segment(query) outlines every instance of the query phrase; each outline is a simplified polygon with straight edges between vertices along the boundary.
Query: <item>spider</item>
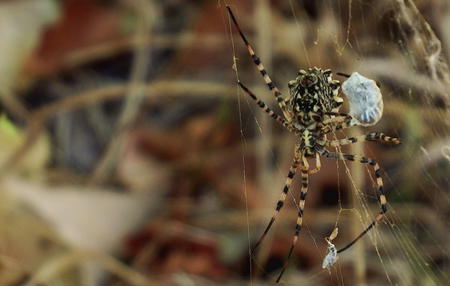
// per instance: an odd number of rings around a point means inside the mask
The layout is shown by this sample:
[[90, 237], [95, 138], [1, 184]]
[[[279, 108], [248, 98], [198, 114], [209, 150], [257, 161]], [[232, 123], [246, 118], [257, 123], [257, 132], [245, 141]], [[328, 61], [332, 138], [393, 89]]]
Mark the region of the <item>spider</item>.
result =
[[[262, 110], [288, 130], [298, 136], [298, 141], [295, 146], [294, 157], [279, 199], [276, 205], [274, 213], [265, 229], [252, 249], [252, 254], [257, 249], [271, 228], [283, 206], [296, 172], [300, 169], [301, 177], [301, 187], [295, 231], [288, 255], [276, 281], [278, 283], [283, 276], [298, 239], [302, 226], [306, 198], [307, 196], [309, 175], [319, 172], [321, 165], [320, 156], [340, 160], [355, 161], [372, 166], [376, 180], [378, 200], [380, 204], [380, 211], [373, 221], [355, 238], [336, 252], [340, 253], [348, 249], [384, 218], [387, 208], [387, 201], [383, 189], [383, 182], [379, 165], [374, 159], [363, 156], [328, 151], [326, 147], [335, 147], [365, 141], [375, 141], [396, 144], [400, 144], [400, 140], [394, 137], [390, 137], [378, 132], [374, 132], [370, 134], [336, 140], [328, 140], [327, 135], [336, 131], [360, 125], [350, 114], [338, 112], [344, 100], [339, 95], [340, 81], [332, 79], [332, 70], [314, 67], [299, 71], [296, 78], [288, 82], [290, 95], [286, 100], [272, 81], [254, 50], [242, 31], [230, 7], [226, 6], [230, 17], [235, 27], [246, 46], [253, 61], [276, 100], [283, 114], [283, 117], [277, 114], [262, 101], [238, 79], [237, 83], [240, 87]], [[315, 158], [315, 168], [311, 169], [308, 162], [308, 158]], [[336, 73], [341, 76], [350, 77], [348, 74]]]

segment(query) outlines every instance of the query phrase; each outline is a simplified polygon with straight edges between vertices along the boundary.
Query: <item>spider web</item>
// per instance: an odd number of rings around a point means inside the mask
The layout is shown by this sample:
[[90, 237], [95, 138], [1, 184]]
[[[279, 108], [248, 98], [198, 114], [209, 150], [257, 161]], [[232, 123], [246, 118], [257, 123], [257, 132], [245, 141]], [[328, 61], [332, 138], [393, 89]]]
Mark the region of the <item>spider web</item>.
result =
[[[367, 155], [380, 161], [390, 209], [384, 222], [372, 230], [350, 250], [341, 254], [337, 263], [329, 270], [320, 270], [320, 265], [297, 267], [299, 258], [292, 259], [290, 268], [282, 280], [285, 285], [307, 283], [345, 285], [441, 285], [448, 280], [449, 237], [448, 210], [450, 199], [448, 195], [450, 150], [448, 105], [450, 101], [446, 93], [450, 83], [450, 77], [444, 56], [450, 49], [445, 45], [450, 39], [439, 40], [427, 22], [429, 16], [438, 32], [448, 17], [420, 13], [428, 7], [416, 7], [412, 1], [379, 1], [375, 3], [361, 0], [339, 1], [292, 1], [270, 6], [267, 1], [257, 1], [247, 6], [233, 2], [229, 2], [248, 37], [272, 78], [286, 96], [286, 82], [295, 77], [297, 69], [317, 66], [347, 73], [357, 71], [381, 83], [385, 106], [385, 113], [381, 122], [372, 128], [352, 128], [348, 131], [334, 134], [335, 139], [378, 131], [401, 138], [404, 144], [398, 149], [367, 143], [330, 151]], [[316, 202], [306, 203], [304, 227], [297, 248], [311, 248], [323, 257], [326, 252], [325, 238], [337, 227], [339, 232], [336, 244], [343, 245], [354, 237], [372, 221], [378, 209], [372, 168], [354, 163], [324, 161], [322, 171], [317, 175], [310, 176], [309, 201], [314, 195]], [[252, 135], [248, 126], [252, 121], [256, 130], [259, 186], [268, 203], [263, 216], [256, 226], [250, 222], [246, 188], [243, 195], [246, 204], [249, 257], [251, 244], [268, 221], [286, 176], [287, 165], [293, 155], [294, 135], [279, 132], [259, 109], [237, 88], [238, 111], [243, 149], [248, 149], [247, 142]], [[254, 83], [252, 90], [270, 106], [273, 101], [246, 53], [245, 48], [230, 24], [229, 31], [236, 77], [246, 83]], [[280, 232], [288, 237], [293, 233], [292, 221], [297, 211], [284, 210], [285, 215], [281, 215], [260, 249], [253, 268], [249, 260], [250, 277], [265, 276], [272, 246]], [[337, 192], [336, 205], [324, 209], [314, 194], [324, 177], [320, 173], [336, 173], [335, 188], [330, 193]], [[298, 189], [294, 183], [287, 200], [292, 209], [297, 208]], [[248, 164], [243, 154], [243, 184], [246, 184]], [[327, 218], [334, 212], [334, 219]], [[247, 120], [243, 114], [249, 112]]]

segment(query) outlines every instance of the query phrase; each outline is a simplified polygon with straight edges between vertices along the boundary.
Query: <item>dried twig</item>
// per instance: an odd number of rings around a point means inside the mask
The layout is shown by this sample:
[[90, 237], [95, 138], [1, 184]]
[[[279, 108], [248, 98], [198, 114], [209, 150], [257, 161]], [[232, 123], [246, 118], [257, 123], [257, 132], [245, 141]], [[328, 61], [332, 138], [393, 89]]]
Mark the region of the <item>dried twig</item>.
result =
[[124, 105], [123, 109], [119, 117], [118, 123], [116, 127], [116, 133], [101, 159], [96, 167], [91, 181], [97, 182], [101, 182], [107, 178], [110, 173], [115, 167], [119, 152], [124, 142], [123, 131], [131, 125], [134, 121], [138, 113], [141, 104], [145, 96], [143, 91], [142, 84], [145, 81], [150, 63], [150, 51], [145, 41], [140, 41], [150, 33], [152, 25], [149, 13], [154, 10], [150, 1], [139, 0], [135, 0], [135, 10], [138, 17], [138, 27], [136, 33], [136, 42], [129, 88]]

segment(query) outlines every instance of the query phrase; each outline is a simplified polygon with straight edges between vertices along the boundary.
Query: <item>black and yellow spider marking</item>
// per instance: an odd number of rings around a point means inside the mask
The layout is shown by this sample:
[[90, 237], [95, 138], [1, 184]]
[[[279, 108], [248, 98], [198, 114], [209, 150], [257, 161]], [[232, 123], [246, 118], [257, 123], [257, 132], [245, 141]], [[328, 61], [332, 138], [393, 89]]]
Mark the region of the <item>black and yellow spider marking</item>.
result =
[[[289, 131], [297, 135], [299, 139], [295, 147], [294, 158], [288, 173], [284, 187], [276, 206], [274, 214], [253, 248], [252, 253], [257, 249], [272, 226], [278, 214], [282, 208], [297, 170], [301, 169], [301, 185], [298, 215], [294, 235], [290, 249], [284, 265], [276, 281], [279, 282], [287, 266], [298, 239], [299, 234], [302, 228], [305, 204], [308, 190], [308, 183], [309, 175], [318, 172], [321, 166], [320, 156], [340, 160], [355, 161], [372, 166], [376, 179], [378, 200], [380, 204], [380, 212], [369, 226], [348, 244], [336, 252], [340, 253], [348, 249], [362, 237], [382, 219], [387, 211], [387, 202], [384, 192], [380, 166], [374, 159], [363, 156], [332, 152], [328, 151], [325, 147], [334, 147], [366, 141], [375, 141], [396, 144], [400, 144], [400, 139], [387, 136], [382, 133], [376, 132], [365, 135], [335, 140], [327, 140], [327, 134], [357, 125], [349, 114], [338, 112], [344, 100], [339, 95], [340, 81], [332, 79], [332, 71], [328, 69], [324, 70], [316, 67], [300, 70], [295, 79], [288, 82], [290, 93], [289, 98], [284, 99], [281, 93], [272, 81], [256, 53], [242, 31], [230, 7], [226, 5], [230, 18], [247, 48], [248, 52], [283, 113], [284, 118], [277, 114], [245, 86], [242, 82], [238, 81], [238, 84], [245, 93], [254, 100], [259, 107], [271, 117], [281, 124]], [[316, 165], [315, 169], [310, 169], [308, 161], [311, 157], [316, 157]]]

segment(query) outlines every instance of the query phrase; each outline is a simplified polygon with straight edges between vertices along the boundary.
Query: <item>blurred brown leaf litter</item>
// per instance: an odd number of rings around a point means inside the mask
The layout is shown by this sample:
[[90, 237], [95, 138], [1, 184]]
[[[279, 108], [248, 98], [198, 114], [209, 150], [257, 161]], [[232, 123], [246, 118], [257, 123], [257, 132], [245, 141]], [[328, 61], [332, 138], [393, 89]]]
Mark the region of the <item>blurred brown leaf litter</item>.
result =
[[[238, 77], [271, 106], [275, 105], [225, 12], [225, 5], [230, 5], [277, 86], [286, 94], [288, 82], [300, 68], [315, 66], [346, 73], [356, 71], [381, 83], [386, 114], [375, 127], [356, 130], [360, 134], [378, 130], [403, 139], [400, 148], [365, 143], [359, 150], [381, 162], [390, 208], [387, 222], [382, 224], [349, 253], [343, 253], [330, 272], [320, 267], [328, 245], [325, 240], [337, 225], [340, 231], [334, 243], [342, 246], [377, 213], [373, 179], [367, 169], [323, 159], [322, 171], [310, 178], [310, 189], [305, 214], [305, 228], [282, 283], [288, 285], [446, 285], [450, 274], [449, 189], [450, 116], [449, 111], [450, 2], [443, 0], [382, 0], [198, 1], [114, 0], [12, 0], [0, 2], [0, 97], [1, 103], [0, 138], [0, 285], [271, 285], [284, 261], [292, 238], [296, 210], [292, 197], [252, 263], [248, 253], [271, 215], [291, 159], [295, 138], [270, 121], [262, 119], [264, 114], [237, 89], [232, 57], [236, 57]], [[299, 182], [294, 182], [293, 197], [298, 197]], [[342, 139], [347, 133], [338, 132], [335, 136]]]

